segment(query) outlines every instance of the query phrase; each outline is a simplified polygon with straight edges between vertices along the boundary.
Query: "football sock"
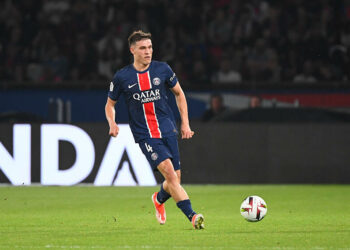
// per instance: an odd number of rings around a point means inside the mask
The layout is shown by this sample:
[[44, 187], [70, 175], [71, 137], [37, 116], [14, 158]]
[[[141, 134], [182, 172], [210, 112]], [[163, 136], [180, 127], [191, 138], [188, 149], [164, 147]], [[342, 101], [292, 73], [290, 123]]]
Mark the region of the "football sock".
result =
[[163, 185], [162, 183], [160, 189], [160, 190], [157, 195], [157, 201], [162, 204], [163, 203], [167, 201], [171, 196], [171, 195], [164, 190]]
[[189, 220], [191, 223], [192, 219], [192, 218], [196, 213], [193, 211], [190, 200], [188, 198], [187, 200], [183, 200], [178, 202], [177, 205], [179, 207]]

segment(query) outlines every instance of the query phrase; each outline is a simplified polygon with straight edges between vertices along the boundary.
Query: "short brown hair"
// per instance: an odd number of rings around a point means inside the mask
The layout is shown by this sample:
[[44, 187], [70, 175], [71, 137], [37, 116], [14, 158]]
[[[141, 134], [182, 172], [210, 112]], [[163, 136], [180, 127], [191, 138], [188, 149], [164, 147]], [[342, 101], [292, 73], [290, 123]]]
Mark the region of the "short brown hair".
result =
[[151, 33], [147, 33], [142, 31], [143, 30], [136, 30], [138, 31], [134, 31], [128, 38], [129, 47], [138, 41], [142, 40], [143, 39], [151, 39]]

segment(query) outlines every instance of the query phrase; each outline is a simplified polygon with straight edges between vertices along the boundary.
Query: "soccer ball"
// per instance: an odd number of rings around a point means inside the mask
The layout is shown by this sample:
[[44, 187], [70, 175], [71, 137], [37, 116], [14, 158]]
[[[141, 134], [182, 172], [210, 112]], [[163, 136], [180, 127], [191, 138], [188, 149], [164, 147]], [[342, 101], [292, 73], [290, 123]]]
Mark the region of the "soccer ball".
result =
[[252, 222], [256, 222], [262, 220], [265, 216], [267, 212], [267, 206], [265, 202], [261, 197], [257, 196], [248, 196], [248, 197], [244, 199], [242, 203], [240, 208], [241, 214], [247, 221]]

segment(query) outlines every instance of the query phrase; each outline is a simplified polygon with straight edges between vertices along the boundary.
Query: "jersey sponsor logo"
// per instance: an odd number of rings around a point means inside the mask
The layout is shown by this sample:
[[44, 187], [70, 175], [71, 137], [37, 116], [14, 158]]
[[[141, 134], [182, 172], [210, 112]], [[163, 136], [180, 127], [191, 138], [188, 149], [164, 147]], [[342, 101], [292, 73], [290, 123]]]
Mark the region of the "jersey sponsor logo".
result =
[[139, 83], [135, 83], [131, 85], [129, 83], [128, 87], [129, 89], [132, 88], [138, 84]]
[[110, 84], [110, 91], [112, 92], [114, 88], [114, 85], [112, 81]]
[[161, 82], [160, 78], [157, 77], [153, 79], [153, 85], [154, 85], [158, 86]]
[[134, 93], [133, 95], [133, 99], [140, 101], [142, 103], [155, 102], [153, 101], [159, 100], [161, 99], [160, 92], [159, 88], [154, 90], [147, 90], [140, 93]]

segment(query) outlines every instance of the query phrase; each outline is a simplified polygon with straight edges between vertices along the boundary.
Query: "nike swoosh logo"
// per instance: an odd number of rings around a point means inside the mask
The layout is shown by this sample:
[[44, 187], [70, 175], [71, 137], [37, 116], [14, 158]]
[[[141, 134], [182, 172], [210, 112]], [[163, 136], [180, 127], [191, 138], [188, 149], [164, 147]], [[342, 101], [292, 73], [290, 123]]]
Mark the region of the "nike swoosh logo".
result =
[[128, 85], [128, 88], [131, 88], [138, 84], [139, 83], [134, 83], [136, 84]]

